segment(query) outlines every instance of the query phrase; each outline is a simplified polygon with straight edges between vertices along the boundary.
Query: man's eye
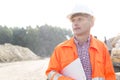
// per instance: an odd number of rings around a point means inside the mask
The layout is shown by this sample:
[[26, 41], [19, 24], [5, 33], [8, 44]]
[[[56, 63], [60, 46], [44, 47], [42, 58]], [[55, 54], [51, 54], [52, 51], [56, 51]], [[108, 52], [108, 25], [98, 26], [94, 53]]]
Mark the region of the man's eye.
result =
[[72, 19], [71, 22], [74, 22], [76, 20]]
[[79, 18], [78, 17], [78, 21], [81, 21], [83, 19]]

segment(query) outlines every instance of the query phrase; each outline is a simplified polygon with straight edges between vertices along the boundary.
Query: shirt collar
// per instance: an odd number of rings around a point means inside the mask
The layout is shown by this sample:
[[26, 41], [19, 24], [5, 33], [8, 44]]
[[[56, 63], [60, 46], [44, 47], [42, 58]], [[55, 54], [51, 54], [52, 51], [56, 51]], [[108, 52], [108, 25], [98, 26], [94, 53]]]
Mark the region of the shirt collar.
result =
[[[74, 40], [75, 44], [80, 45], [81, 43], [77, 40], [75, 36], [74, 35]], [[87, 43], [89, 46], [90, 40], [90, 36], [89, 34], [87, 41], [84, 43]]]
[[[95, 49], [98, 50], [99, 48], [97, 44], [99, 44], [97, 43], [101, 41], [96, 40], [92, 35], [88, 36], [91, 37], [87, 40], [89, 40], [89, 43], [90, 47]], [[71, 39], [66, 41], [62, 44], [61, 45], [61, 46], [74, 47], [76, 46], [75, 40], [73, 36]]]

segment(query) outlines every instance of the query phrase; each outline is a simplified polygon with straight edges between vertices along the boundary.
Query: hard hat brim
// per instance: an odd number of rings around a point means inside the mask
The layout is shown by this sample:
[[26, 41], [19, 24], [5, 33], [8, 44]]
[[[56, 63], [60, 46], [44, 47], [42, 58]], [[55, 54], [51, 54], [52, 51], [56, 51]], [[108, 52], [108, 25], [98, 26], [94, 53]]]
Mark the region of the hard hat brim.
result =
[[76, 5], [73, 9], [71, 13], [72, 14], [70, 14], [66, 17], [69, 19], [75, 14], [82, 13], [83, 14], [87, 14], [91, 16], [94, 16], [93, 11], [91, 9], [84, 5]]

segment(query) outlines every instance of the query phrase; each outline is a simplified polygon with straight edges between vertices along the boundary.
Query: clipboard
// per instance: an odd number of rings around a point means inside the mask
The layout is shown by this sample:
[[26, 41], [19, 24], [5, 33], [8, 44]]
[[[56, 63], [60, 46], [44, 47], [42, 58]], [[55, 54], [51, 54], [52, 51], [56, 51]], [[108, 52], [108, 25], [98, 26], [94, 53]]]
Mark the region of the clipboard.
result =
[[86, 76], [84, 70], [82, 66], [82, 64], [79, 58], [76, 59], [68, 65], [61, 71], [62, 75], [69, 77], [76, 80], [86, 80]]

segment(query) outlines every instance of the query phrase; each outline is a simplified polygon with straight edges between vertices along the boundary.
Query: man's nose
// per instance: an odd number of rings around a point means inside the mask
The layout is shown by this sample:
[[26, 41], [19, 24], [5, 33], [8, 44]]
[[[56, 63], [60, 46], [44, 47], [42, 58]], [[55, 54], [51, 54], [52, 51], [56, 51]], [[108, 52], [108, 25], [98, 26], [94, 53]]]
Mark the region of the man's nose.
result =
[[78, 26], [78, 22], [76, 20], [73, 24], [74, 27], [77, 27]]

